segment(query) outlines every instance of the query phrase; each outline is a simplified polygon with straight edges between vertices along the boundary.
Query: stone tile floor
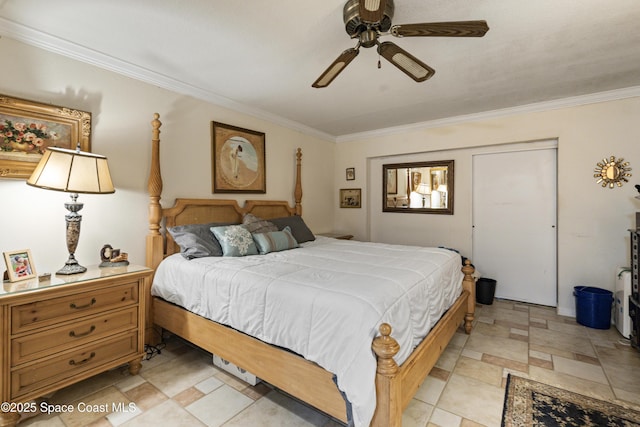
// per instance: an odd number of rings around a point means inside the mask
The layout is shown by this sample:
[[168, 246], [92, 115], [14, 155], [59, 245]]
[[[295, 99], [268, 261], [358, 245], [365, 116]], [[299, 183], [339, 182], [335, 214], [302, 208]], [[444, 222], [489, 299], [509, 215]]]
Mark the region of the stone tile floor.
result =
[[[556, 315], [553, 308], [497, 300], [491, 305], [478, 306], [474, 329], [470, 335], [458, 331], [404, 413], [403, 427], [439, 426], [444, 427], [500, 426], [506, 376], [510, 373], [609, 401], [618, 401], [624, 404], [640, 406], [640, 352], [633, 349], [614, 327], [608, 330], [597, 330], [578, 325], [574, 319]], [[50, 415], [42, 414], [22, 420], [20, 426], [74, 427], [89, 426], [232, 426], [310, 426], [333, 427], [341, 424], [262, 383], [250, 386], [213, 366], [211, 355], [173, 336], [160, 354], [144, 362], [140, 375], [129, 377], [126, 368], [118, 368], [61, 390], [46, 399], [49, 404], [69, 404], [86, 410]], [[114, 405], [121, 404], [115, 412], [110, 412]]]

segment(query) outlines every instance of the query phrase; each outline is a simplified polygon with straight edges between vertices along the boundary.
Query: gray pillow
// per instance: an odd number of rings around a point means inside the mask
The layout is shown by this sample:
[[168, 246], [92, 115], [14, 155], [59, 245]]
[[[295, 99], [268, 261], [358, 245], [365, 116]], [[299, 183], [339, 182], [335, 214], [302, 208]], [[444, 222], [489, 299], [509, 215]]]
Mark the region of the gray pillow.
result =
[[255, 215], [248, 213], [243, 218], [243, 224], [248, 231], [253, 234], [256, 233], [261, 233], [279, 231], [277, 226], [271, 222], [255, 216]]
[[193, 224], [180, 226], [170, 227], [168, 231], [174, 240], [180, 247], [182, 256], [189, 259], [212, 256], [223, 256], [223, 251], [219, 243], [209, 229], [212, 227], [230, 224], [226, 223], [209, 223], [207, 224]]
[[290, 227], [292, 235], [298, 243], [302, 243], [315, 240], [315, 236], [304, 222], [301, 216], [294, 215], [292, 216], [277, 218], [268, 220], [276, 225], [281, 232], [286, 226]]

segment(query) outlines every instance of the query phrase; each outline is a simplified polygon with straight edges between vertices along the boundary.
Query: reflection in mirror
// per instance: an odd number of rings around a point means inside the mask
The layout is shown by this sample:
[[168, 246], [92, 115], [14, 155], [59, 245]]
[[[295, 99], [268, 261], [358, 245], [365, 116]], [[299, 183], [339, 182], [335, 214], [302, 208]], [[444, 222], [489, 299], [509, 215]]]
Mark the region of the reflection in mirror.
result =
[[432, 161], [383, 165], [383, 212], [399, 212], [445, 214], [453, 215], [454, 167], [454, 160]]

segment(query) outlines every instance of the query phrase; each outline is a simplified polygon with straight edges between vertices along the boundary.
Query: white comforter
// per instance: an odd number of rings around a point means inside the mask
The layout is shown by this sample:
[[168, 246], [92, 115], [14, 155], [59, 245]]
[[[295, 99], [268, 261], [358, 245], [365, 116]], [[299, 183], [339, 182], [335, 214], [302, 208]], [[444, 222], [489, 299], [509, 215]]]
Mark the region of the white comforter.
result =
[[240, 257], [208, 257], [186, 261], [179, 253], [169, 257], [161, 263], [155, 275], [151, 293], [202, 316], [232, 327], [269, 343], [287, 348], [318, 364], [336, 375], [338, 385], [352, 405], [355, 426], [368, 426], [375, 410], [375, 383], [376, 361], [371, 349], [371, 343], [381, 323], [388, 322], [393, 328], [392, 336], [400, 343], [400, 350], [395, 359], [400, 365], [461, 293], [461, 259], [457, 253], [444, 249], [337, 240], [318, 236], [317, 241], [301, 244], [302, 248], [263, 255]]

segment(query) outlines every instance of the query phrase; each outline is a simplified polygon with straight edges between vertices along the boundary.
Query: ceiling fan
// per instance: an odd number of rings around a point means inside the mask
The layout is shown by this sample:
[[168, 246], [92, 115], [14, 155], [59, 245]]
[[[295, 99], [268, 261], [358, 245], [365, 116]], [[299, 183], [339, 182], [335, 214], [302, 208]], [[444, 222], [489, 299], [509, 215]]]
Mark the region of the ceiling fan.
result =
[[344, 7], [343, 16], [346, 32], [351, 38], [358, 39], [356, 47], [345, 50], [321, 75], [311, 86], [318, 88], [327, 87], [337, 76], [359, 53], [360, 47], [368, 48], [376, 46], [379, 54], [417, 82], [422, 82], [433, 76], [435, 70], [392, 42], [380, 42], [379, 37], [390, 34], [396, 37], [431, 37], [435, 36], [454, 37], [483, 37], [489, 28], [485, 20], [471, 21], [461, 21], [391, 25], [395, 7], [393, 0], [348, 0]]

